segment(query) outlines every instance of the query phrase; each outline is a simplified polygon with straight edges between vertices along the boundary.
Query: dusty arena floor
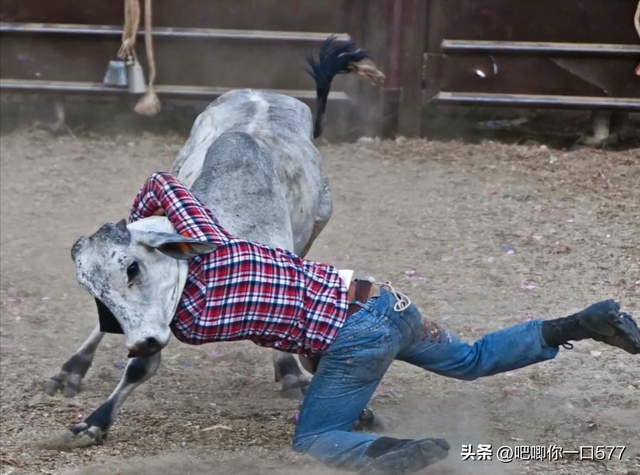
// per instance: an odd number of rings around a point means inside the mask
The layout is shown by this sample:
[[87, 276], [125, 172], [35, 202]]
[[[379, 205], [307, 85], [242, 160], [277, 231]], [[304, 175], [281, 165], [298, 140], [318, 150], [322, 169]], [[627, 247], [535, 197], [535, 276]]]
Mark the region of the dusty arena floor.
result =
[[[1, 344], [2, 410], [0, 475], [51, 474], [329, 475], [309, 458], [295, 456], [289, 448], [297, 402], [280, 398], [268, 351], [247, 342], [189, 347], [172, 340], [158, 375], [129, 399], [104, 446], [62, 452], [40, 448], [40, 442], [58, 435], [90, 413], [113, 390], [127, 358], [120, 337], [106, 336], [79, 396], [67, 401], [42, 395], [41, 388], [97, 323], [92, 299], [77, 285], [68, 251], [77, 236], [126, 216], [132, 199], [151, 171], [168, 168], [185, 138], [147, 135], [111, 138], [85, 136], [52, 138], [45, 133], [14, 132], [1, 138]], [[400, 140], [388, 142], [366, 141], [322, 148], [335, 199], [335, 215], [309, 257], [394, 281], [427, 313], [469, 340], [529, 318], [565, 316], [599, 299], [612, 297], [640, 318], [640, 151], [557, 151], [545, 147]], [[547, 363], [474, 382], [459, 382], [423, 372], [400, 363], [394, 364], [371, 402], [392, 435], [445, 437], [453, 445], [449, 459], [424, 473], [455, 475], [592, 474], [640, 475], [640, 358], [591, 342], [581, 342]], [[567, 455], [560, 461], [461, 461], [462, 444], [502, 446], [558, 446], [570, 451], [589, 446], [625, 446], [622, 458], [618, 448], [609, 461], [586, 461]]]

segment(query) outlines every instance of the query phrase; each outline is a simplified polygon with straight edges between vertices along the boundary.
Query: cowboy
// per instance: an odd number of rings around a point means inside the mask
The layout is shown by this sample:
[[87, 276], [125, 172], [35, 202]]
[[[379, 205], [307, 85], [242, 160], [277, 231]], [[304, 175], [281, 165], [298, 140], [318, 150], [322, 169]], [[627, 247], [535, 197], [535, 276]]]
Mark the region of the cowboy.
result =
[[[183, 241], [170, 254], [188, 259], [188, 271], [179, 302], [170, 321], [171, 332], [182, 342], [193, 344], [238, 340], [249, 340], [259, 345], [318, 359], [318, 365], [304, 398], [293, 438], [293, 450], [310, 455], [328, 466], [356, 471], [362, 475], [396, 475], [413, 473], [446, 458], [451, 446], [442, 438], [399, 439], [351, 430], [392, 362], [400, 360], [440, 375], [468, 381], [513, 370], [556, 358], [561, 346], [571, 347], [570, 342], [591, 339], [622, 349], [633, 355], [640, 354], [640, 330], [632, 317], [612, 300], [598, 302], [575, 314], [562, 318], [526, 321], [488, 334], [472, 344], [460, 340], [451, 332], [427, 321], [408, 297], [387, 283], [380, 284], [371, 279], [354, 279], [352, 271], [339, 270], [328, 264], [302, 259], [291, 252], [240, 239], [221, 226], [213, 210], [206, 209], [197, 198], [173, 176], [164, 172], [156, 172], [149, 177], [135, 199], [130, 218], [131, 223], [153, 215], [164, 214]], [[152, 351], [159, 351], [166, 342], [155, 342]]]

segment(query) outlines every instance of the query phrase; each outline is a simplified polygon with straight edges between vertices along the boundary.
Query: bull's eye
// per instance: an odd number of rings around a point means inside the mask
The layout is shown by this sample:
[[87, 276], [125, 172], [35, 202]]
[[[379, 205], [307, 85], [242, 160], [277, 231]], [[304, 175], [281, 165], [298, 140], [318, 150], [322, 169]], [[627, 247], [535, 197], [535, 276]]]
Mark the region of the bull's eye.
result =
[[133, 281], [138, 275], [140, 271], [138, 263], [135, 261], [128, 266], [127, 271], [127, 275], [129, 284], [131, 284]]

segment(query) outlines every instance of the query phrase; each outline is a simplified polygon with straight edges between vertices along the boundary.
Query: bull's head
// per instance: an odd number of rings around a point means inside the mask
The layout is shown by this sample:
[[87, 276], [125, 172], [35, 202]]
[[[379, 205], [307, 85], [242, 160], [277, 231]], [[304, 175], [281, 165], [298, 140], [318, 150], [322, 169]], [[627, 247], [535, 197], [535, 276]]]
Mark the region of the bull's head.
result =
[[159, 351], [167, 345], [171, 334], [170, 325], [183, 290], [188, 269], [186, 260], [197, 255], [209, 253], [216, 249], [213, 244], [192, 239], [175, 234], [169, 221], [163, 217], [152, 217], [127, 225], [124, 220], [117, 223], [108, 223], [99, 228], [94, 234], [81, 236], [72, 247], [71, 253], [79, 283], [106, 306], [124, 332], [130, 356], [149, 356]]

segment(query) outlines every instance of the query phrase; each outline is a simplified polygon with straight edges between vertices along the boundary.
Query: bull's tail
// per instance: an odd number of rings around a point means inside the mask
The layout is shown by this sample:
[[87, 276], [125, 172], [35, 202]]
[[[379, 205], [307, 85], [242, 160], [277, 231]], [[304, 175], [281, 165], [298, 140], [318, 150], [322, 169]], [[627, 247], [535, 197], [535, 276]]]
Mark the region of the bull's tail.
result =
[[317, 61], [311, 53], [307, 57], [308, 67], [307, 71], [315, 80], [317, 97], [316, 102], [316, 113], [314, 121], [314, 138], [318, 138], [322, 133], [322, 125], [332, 81], [337, 74], [348, 73], [355, 73], [372, 81], [384, 80], [384, 76], [376, 67], [368, 53], [352, 42], [337, 44], [335, 36], [331, 36], [325, 40], [320, 49]]

